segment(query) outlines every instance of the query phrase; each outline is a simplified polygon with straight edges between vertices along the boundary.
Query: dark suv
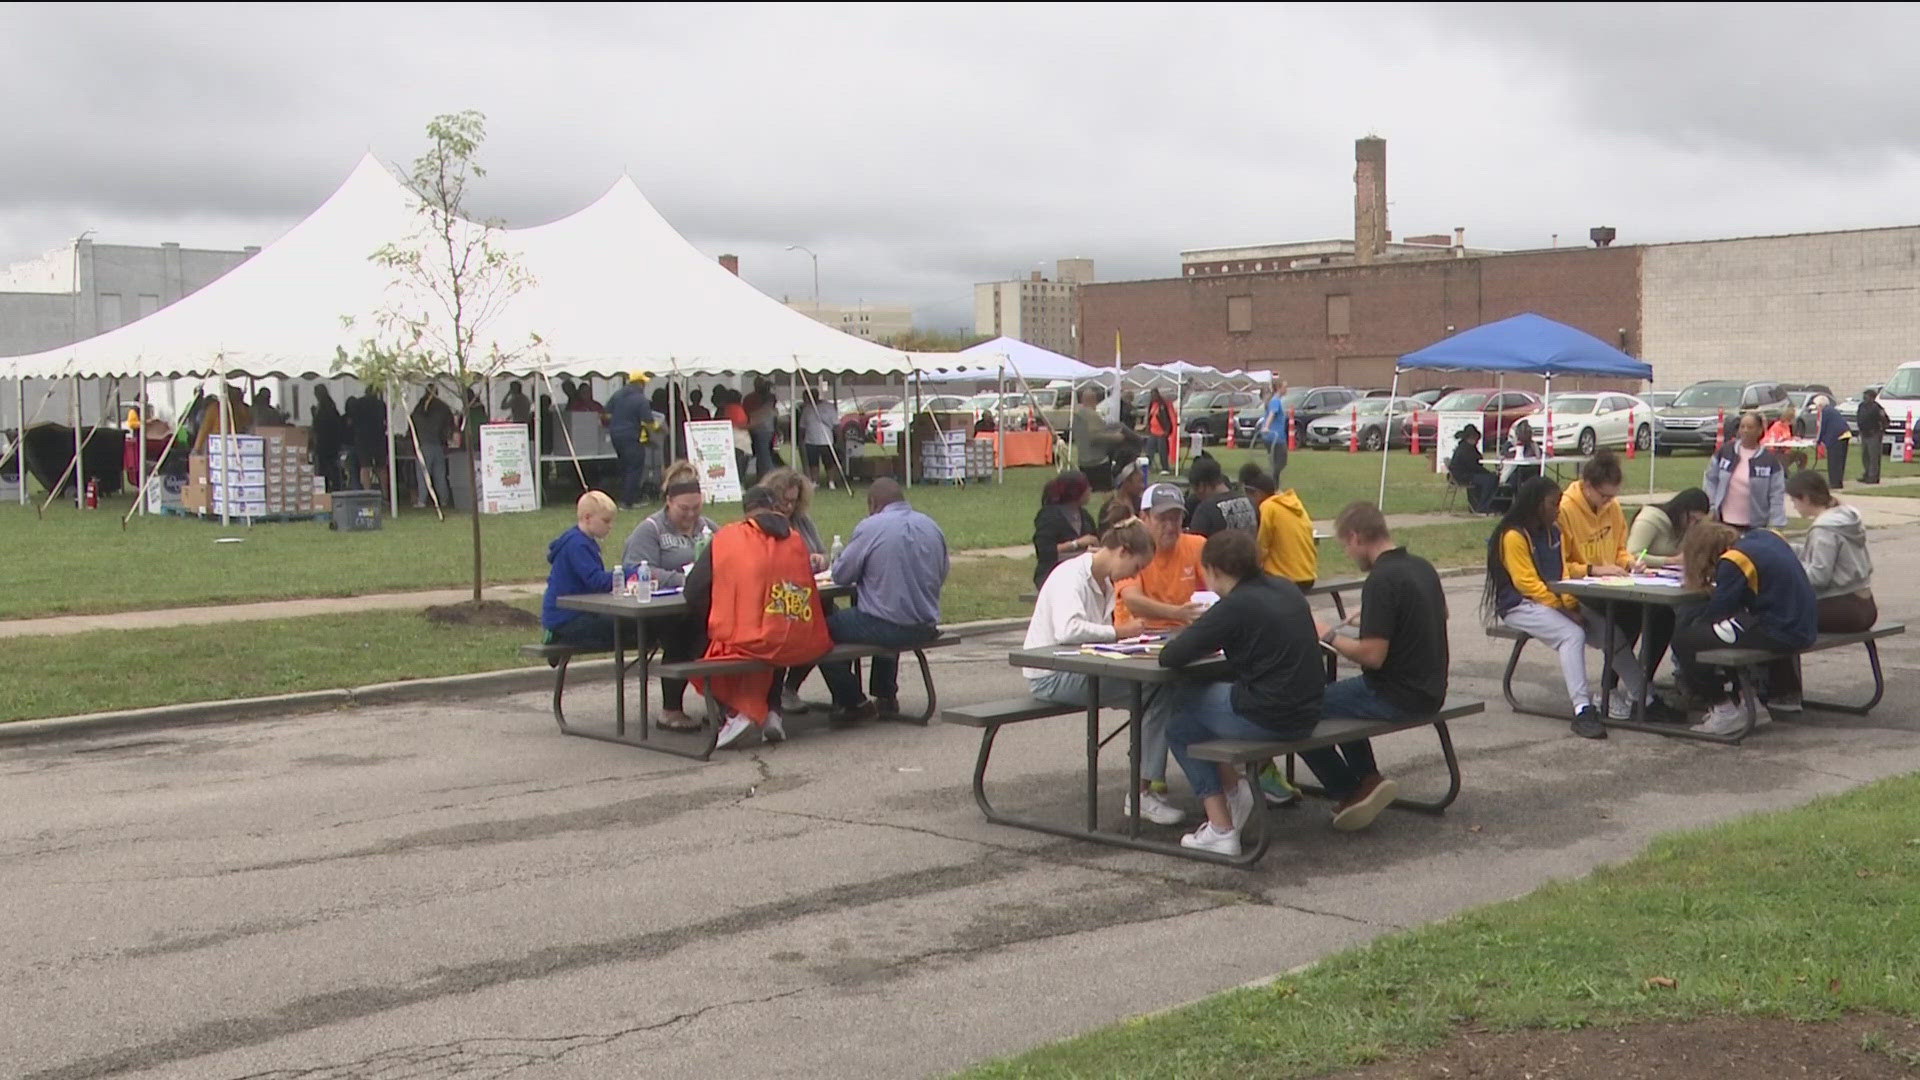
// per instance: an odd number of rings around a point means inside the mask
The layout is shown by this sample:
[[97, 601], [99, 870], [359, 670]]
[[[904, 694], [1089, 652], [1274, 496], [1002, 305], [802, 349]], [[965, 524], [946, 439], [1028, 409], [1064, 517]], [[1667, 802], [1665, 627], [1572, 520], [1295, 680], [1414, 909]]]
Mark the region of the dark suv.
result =
[[1724, 417], [1729, 423], [1743, 411], [1756, 410], [1768, 423], [1784, 414], [1791, 404], [1788, 392], [1779, 384], [1771, 381], [1705, 380], [1689, 385], [1677, 395], [1671, 404], [1658, 410], [1657, 453], [1667, 454], [1677, 449], [1700, 449], [1712, 451], [1720, 440], [1720, 423]]
[[[1350, 388], [1337, 386], [1290, 388], [1282, 399], [1291, 412], [1297, 439], [1305, 434], [1306, 425], [1312, 421], [1341, 411], [1360, 399], [1360, 392]], [[1267, 400], [1263, 398], [1241, 411], [1235, 418], [1236, 436], [1241, 445], [1253, 447], [1265, 416]]]
[[1208, 443], [1225, 442], [1228, 426], [1237, 411], [1260, 400], [1260, 396], [1250, 391], [1216, 391], [1202, 391], [1191, 395], [1187, 398], [1181, 411], [1181, 420], [1187, 433], [1203, 432]]

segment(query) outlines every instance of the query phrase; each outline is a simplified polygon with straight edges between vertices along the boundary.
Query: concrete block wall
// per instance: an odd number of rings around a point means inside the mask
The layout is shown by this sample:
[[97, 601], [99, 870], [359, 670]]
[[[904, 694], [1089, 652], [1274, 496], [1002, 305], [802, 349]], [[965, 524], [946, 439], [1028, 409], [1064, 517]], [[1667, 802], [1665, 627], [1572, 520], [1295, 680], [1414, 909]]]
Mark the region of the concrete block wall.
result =
[[1657, 387], [1674, 390], [1699, 379], [1741, 377], [1824, 383], [1843, 395], [1886, 379], [1900, 362], [1920, 358], [1920, 227], [1895, 228], [1651, 246], [1643, 248], [1641, 292], [1645, 358], [1654, 365]]

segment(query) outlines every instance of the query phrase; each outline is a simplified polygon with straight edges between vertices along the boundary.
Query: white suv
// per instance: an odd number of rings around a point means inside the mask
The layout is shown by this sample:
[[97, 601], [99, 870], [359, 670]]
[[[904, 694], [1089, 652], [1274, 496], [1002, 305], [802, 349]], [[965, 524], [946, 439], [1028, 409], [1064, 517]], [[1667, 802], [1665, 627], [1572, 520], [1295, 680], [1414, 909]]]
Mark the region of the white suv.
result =
[[1888, 415], [1891, 440], [1896, 447], [1903, 445], [1907, 434], [1911, 430], [1914, 416], [1920, 413], [1920, 361], [1911, 361], [1901, 365], [1881, 390], [1877, 400]]

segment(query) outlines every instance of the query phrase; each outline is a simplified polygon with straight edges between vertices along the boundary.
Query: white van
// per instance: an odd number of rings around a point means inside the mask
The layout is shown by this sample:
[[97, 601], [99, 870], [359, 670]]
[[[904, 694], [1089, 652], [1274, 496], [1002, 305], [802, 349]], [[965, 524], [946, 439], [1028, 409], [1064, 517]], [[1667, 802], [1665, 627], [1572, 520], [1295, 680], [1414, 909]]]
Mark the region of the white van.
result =
[[1911, 361], [1901, 365], [1880, 391], [1878, 401], [1888, 414], [1891, 439], [1895, 446], [1903, 445], [1907, 431], [1911, 431], [1914, 415], [1920, 415], [1920, 361]]

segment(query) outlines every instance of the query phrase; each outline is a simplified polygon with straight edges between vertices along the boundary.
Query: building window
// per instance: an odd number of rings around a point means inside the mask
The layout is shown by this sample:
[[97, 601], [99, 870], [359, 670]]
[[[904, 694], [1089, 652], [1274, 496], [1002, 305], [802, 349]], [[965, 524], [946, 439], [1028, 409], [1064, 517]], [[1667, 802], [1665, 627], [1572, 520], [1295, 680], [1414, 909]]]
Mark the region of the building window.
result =
[[1346, 294], [1326, 296], [1326, 309], [1327, 333], [1329, 337], [1345, 336], [1351, 333], [1350, 305], [1351, 297]]
[[1229, 333], [1246, 333], [1252, 331], [1252, 296], [1229, 296], [1227, 303], [1227, 328]]

